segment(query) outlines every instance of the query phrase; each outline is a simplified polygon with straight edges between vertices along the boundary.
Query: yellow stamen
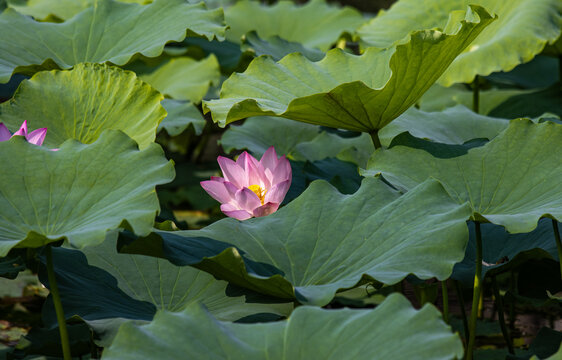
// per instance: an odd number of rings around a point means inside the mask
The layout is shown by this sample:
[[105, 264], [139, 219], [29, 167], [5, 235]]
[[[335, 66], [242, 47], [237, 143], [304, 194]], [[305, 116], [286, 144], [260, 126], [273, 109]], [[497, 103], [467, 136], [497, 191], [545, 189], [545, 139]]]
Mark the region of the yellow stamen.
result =
[[252, 185], [248, 187], [248, 188], [256, 194], [260, 200], [262, 205], [264, 204], [264, 199], [267, 192], [267, 190], [262, 188], [258, 185]]

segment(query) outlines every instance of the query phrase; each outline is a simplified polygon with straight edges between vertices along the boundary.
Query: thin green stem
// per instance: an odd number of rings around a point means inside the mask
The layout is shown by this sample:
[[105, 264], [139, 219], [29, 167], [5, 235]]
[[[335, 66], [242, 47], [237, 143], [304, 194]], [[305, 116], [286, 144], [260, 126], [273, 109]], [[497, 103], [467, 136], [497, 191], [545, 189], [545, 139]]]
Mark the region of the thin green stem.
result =
[[472, 360], [474, 350], [476, 334], [476, 327], [478, 311], [478, 305], [482, 290], [482, 239], [480, 227], [480, 223], [476, 221], [475, 223], [476, 243], [476, 266], [474, 280], [473, 298], [471, 312], [469, 327], [469, 338], [466, 356], [466, 360]]
[[561, 276], [562, 279], [562, 243], [560, 233], [558, 228], [558, 224], [557, 220], [552, 220], [554, 234], [556, 242], [559, 260]]
[[461, 313], [463, 322], [463, 326], [465, 335], [465, 339], [468, 339], [469, 335], [469, 331], [467, 314], [466, 314], [464, 298], [461, 286], [459, 282], [460, 281], [454, 280], [455, 289], [457, 294], [458, 301], [461, 309]]
[[71, 354], [67, 328], [64, 314], [56, 280], [53, 263], [52, 254], [52, 248], [50, 244], [45, 247], [46, 253], [47, 267], [48, 279], [50, 287], [50, 291], [53, 301], [55, 309], [59, 329], [64, 360], [71, 360], [72, 358]]
[[441, 282], [442, 288], [443, 310], [443, 318], [444, 320], [448, 325], [449, 321], [449, 310], [448, 291], [447, 280], [445, 280]]
[[498, 313], [498, 317], [500, 324], [501, 329], [503, 336], [508, 348], [509, 353], [514, 355], [514, 348], [511, 339], [509, 331], [506, 325], [504, 314], [503, 301], [500, 294], [496, 279], [496, 276], [492, 276], [492, 286], [494, 294], [495, 301]]
[[374, 130], [368, 133], [370, 134], [370, 135], [374, 145], [375, 149], [378, 149], [382, 147], [378, 134], [378, 130]]
[[473, 111], [477, 113], [479, 113], [479, 87], [480, 89], [479, 82], [479, 77], [480, 76], [476, 75], [472, 84], [473, 92]]

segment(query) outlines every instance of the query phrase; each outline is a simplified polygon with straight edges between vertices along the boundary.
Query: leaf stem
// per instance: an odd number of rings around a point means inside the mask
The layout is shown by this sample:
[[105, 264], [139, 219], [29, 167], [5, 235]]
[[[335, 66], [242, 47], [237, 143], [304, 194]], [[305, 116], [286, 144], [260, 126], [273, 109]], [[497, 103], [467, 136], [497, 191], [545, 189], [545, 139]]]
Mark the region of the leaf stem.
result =
[[374, 130], [368, 133], [370, 134], [370, 135], [374, 145], [375, 149], [378, 149], [382, 147], [378, 134], [378, 130]]
[[70, 345], [68, 335], [65, 318], [59, 293], [54, 270], [52, 254], [52, 246], [50, 245], [45, 246], [46, 252], [46, 256], [48, 279], [50, 287], [50, 291], [52, 296], [56, 314], [59, 329], [64, 360], [71, 360], [72, 358], [70, 349]]
[[510, 354], [514, 355], [514, 350], [509, 331], [506, 325], [504, 314], [503, 301], [500, 295], [499, 289], [497, 285], [496, 276], [492, 276], [492, 286], [497, 309], [498, 311], [498, 317], [502, 333], [507, 345]]
[[441, 282], [442, 288], [443, 310], [443, 318], [444, 320], [448, 325], [449, 321], [449, 310], [448, 291], [447, 280], [445, 280]]
[[476, 245], [476, 266], [474, 280], [473, 298], [471, 312], [469, 327], [469, 338], [466, 357], [467, 360], [472, 360], [474, 350], [476, 334], [476, 329], [478, 310], [478, 305], [482, 290], [482, 238], [479, 221], [475, 221]]
[[477, 113], [479, 113], [479, 87], [480, 89], [479, 82], [479, 77], [477, 74], [474, 79], [472, 84], [473, 92], [473, 111]]
[[558, 228], [558, 224], [557, 220], [552, 219], [553, 229], [557, 247], [559, 261], [560, 267], [561, 277], [562, 279], [562, 243], [560, 233]]

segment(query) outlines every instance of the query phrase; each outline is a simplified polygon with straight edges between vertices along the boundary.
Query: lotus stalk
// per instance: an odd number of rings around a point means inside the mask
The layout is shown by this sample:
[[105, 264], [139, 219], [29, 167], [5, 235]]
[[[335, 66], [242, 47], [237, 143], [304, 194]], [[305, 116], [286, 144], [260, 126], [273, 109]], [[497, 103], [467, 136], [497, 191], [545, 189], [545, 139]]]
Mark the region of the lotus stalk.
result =
[[474, 284], [472, 305], [469, 326], [469, 337], [466, 356], [466, 360], [472, 360], [475, 343], [476, 327], [478, 311], [478, 307], [482, 290], [482, 236], [479, 222], [475, 221], [476, 245], [476, 264], [474, 280]]

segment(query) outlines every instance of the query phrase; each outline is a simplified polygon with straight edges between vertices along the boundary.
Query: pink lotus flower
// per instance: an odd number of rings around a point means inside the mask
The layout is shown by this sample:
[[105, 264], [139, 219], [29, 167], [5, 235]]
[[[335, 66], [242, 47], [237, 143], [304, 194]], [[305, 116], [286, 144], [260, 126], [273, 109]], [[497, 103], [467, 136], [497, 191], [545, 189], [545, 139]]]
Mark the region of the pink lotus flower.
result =
[[3, 123], [0, 123], [0, 141], [5, 141], [9, 139], [14, 136], [24, 136], [28, 142], [39, 146], [42, 145], [46, 135], [47, 128], [40, 128], [28, 133], [27, 126], [27, 120], [24, 120], [19, 130], [12, 134]]
[[241, 220], [245, 220], [254, 217], [266, 216], [276, 211], [284, 198], [291, 184], [292, 172], [289, 161], [283, 155], [279, 160], [274, 148], [270, 147], [259, 161], [244, 151], [236, 161], [220, 156], [217, 159], [223, 173], [224, 177], [211, 177], [211, 180], [201, 182], [201, 186], [215, 199], [222, 203], [221, 210], [225, 215]]

